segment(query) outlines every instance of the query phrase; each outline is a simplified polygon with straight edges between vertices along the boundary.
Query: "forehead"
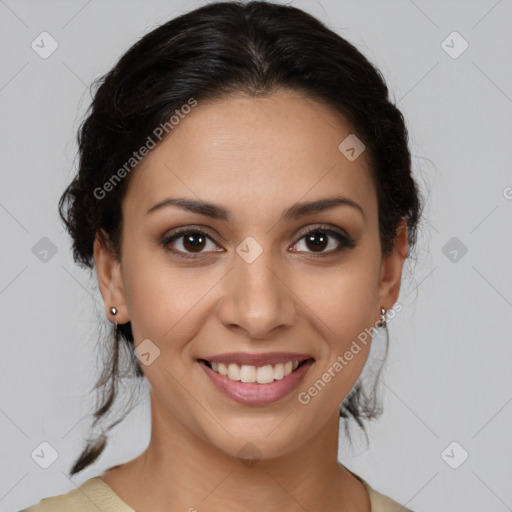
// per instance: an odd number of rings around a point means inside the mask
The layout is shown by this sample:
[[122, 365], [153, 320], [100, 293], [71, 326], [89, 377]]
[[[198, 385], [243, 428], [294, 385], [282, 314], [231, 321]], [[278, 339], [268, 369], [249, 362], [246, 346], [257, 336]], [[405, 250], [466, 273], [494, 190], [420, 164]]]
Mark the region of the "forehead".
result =
[[374, 187], [369, 172], [367, 156], [364, 151], [356, 160], [349, 160], [339, 149], [339, 144], [354, 133], [352, 127], [330, 108], [294, 91], [282, 90], [265, 97], [234, 96], [198, 104], [175, 125], [169, 136], [147, 155], [133, 174], [123, 205], [131, 211], [146, 209], [169, 196], [178, 196], [211, 200], [240, 209], [247, 207], [253, 212], [281, 207], [284, 202], [289, 203], [301, 200], [309, 200], [338, 192], [371, 209], [375, 207]]

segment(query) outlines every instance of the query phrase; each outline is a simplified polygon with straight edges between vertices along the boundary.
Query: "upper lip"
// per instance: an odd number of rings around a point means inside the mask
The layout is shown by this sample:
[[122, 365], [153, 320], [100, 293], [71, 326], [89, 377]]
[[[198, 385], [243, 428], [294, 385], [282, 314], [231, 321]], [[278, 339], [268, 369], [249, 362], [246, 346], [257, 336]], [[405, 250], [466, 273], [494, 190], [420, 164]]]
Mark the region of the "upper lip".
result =
[[250, 353], [232, 352], [200, 358], [210, 362], [225, 363], [235, 363], [239, 365], [248, 365], [257, 366], [272, 365], [280, 363], [285, 363], [289, 361], [298, 361], [300, 364], [303, 360], [312, 359], [312, 355], [287, 352]]

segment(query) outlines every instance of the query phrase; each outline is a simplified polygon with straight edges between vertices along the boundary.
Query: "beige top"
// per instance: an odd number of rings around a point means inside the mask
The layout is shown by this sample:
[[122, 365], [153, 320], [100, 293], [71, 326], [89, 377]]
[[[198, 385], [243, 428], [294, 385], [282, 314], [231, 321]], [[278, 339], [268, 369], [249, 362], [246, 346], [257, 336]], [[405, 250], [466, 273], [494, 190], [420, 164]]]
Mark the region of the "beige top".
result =
[[[136, 512], [131, 508], [99, 477], [95, 477], [86, 481], [77, 488], [65, 494], [60, 495], [43, 499], [38, 503], [19, 512], [99, 512]], [[357, 479], [361, 481], [368, 491], [372, 512], [413, 512], [410, 509], [403, 507], [391, 498], [376, 491], [364, 480], [357, 475], [351, 472]]]

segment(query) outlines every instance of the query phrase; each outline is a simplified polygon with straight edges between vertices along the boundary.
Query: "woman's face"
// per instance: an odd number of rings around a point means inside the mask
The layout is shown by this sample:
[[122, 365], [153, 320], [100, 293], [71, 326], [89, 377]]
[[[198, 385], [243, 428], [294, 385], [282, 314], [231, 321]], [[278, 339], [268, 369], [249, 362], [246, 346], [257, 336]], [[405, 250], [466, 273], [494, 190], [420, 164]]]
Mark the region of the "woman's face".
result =
[[[284, 454], [300, 448], [329, 422], [361, 373], [370, 349], [369, 339], [349, 361], [344, 356], [358, 336], [377, 322], [381, 305], [389, 310], [397, 299], [406, 243], [403, 233], [400, 251], [381, 261], [376, 191], [370, 176], [365, 153], [350, 159], [338, 147], [353, 132], [331, 110], [295, 92], [281, 90], [263, 99], [236, 97], [198, 105], [175, 126], [168, 138], [155, 148], [135, 171], [123, 202], [122, 256], [120, 266], [97, 246], [95, 254], [106, 307], [117, 306], [119, 324], [130, 320], [144, 371], [152, 389], [153, 407], [159, 408], [158, 418], [170, 417], [211, 445], [234, 457], [248, 441], [256, 446], [262, 458]], [[273, 352], [299, 354], [312, 360], [290, 375], [270, 383], [241, 383], [233, 365], [227, 378], [207, 367], [201, 360], [231, 363], [247, 353], [264, 356], [254, 367], [267, 366], [266, 370], [241, 369], [245, 379], [271, 380], [291, 365], [271, 365], [282, 360], [266, 357]], [[215, 205], [191, 210], [170, 204], [170, 198]], [[330, 198], [345, 198], [329, 208], [302, 208], [298, 206]], [[170, 240], [176, 230], [185, 229], [201, 233], [183, 233]], [[307, 392], [320, 379], [324, 384], [315, 392]], [[342, 371], [334, 363], [343, 358]], [[283, 360], [302, 359], [288, 354]], [[239, 353], [231, 360], [227, 353]], [[321, 379], [326, 371], [332, 377]]]

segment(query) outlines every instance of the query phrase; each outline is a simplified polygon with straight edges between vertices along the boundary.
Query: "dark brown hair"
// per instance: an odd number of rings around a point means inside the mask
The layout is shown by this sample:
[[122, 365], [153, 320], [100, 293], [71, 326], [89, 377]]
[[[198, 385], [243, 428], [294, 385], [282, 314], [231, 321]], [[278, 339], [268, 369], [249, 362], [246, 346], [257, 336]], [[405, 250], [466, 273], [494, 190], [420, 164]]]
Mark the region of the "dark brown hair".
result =
[[[390, 100], [386, 83], [380, 72], [353, 45], [312, 16], [297, 8], [262, 1], [234, 2], [211, 3], [173, 19], [151, 31], [130, 47], [111, 70], [92, 84], [97, 87], [92, 102], [78, 131], [79, 165], [78, 172], [59, 200], [59, 213], [72, 239], [73, 257], [78, 264], [94, 269], [93, 242], [97, 233], [108, 248], [120, 259], [122, 228], [121, 202], [135, 169], [125, 175], [104, 200], [96, 194], [130, 159], [134, 151], [143, 146], [153, 132], [192, 98], [200, 102], [241, 93], [252, 96], [267, 95], [278, 89], [288, 88], [326, 105], [349, 121], [357, 136], [365, 144], [378, 197], [379, 233], [383, 257], [392, 250], [399, 222], [405, 218], [408, 230], [409, 254], [415, 243], [421, 205], [419, 191], [412, 175], [407, 129], [402, 114]], [[120, 351], [127, 351], [133, 375], [142, 379], [143, 373], [135, 354], [131, 324], [119, 325], [121, 343], [107, 349], [107, 359], [96, 386], [98, 401], [94, 416], [94, 425], [111, 410], [118, 390]], [[353, 418], [366, 434], [363, 420], [375, 418], [381, 413], [376, 396], [377, 379], [371, 393], [367, 395], [359, 380], [340, 406], [340, 417], [345, 420]], [[109, 425], [96, 439], [89, 440], [71, 469], [70, 475], [79, 472], [96, 460], [105, 447], [107, 432], [125, 416]]]

